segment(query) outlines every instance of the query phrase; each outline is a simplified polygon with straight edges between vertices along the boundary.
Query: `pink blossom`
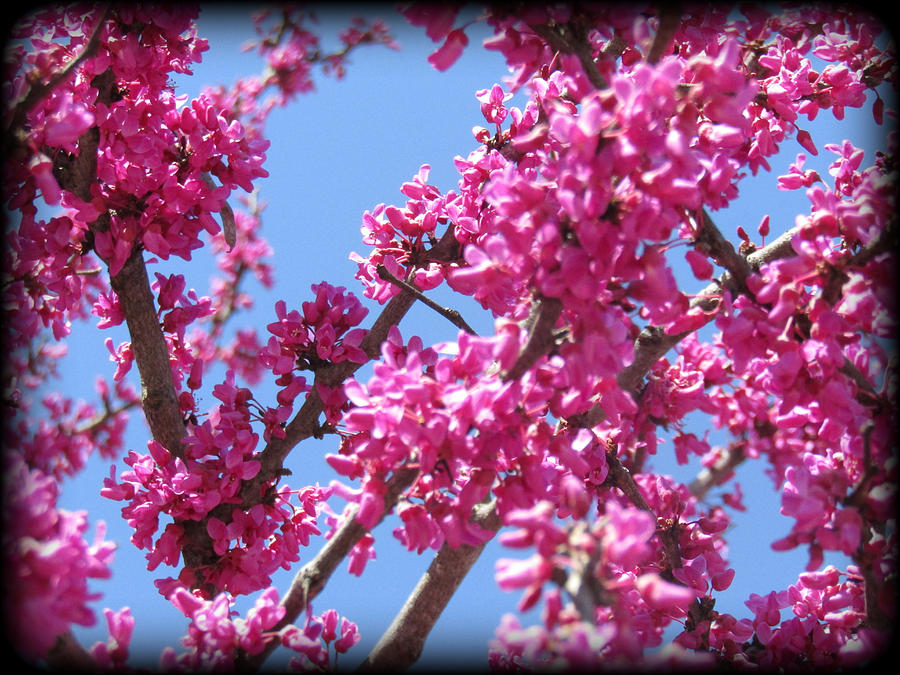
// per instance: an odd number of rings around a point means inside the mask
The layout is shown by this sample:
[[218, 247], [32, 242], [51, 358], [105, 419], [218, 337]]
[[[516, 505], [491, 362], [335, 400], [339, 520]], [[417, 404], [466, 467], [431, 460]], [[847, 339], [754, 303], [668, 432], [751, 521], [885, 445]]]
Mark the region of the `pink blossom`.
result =
[[361, 576], [368, 561], [376, 557], [376, 553], [373, 546], [374, 542], [374, 538], [370, 534], [366, 534], [355, 544], [349, 555], [349, 560], [348, 571], [355, 576]]
[[637, 578], [635, 583], [645, 602], [654, 609], [678, 615], [684, 614], [688, 605], [696, 596], [695, 591], [682, 585], [665, 581], [655, 574], [646, 574]]
[[88, 526], [86, 512], [71, 512], [56, 508], [57, 485], [50, 477], [35, 469], [29, 469], [19, 453], [5, 450], [3, 454], [4, 468], [3, 492], [4, 510], [3, 533], [3, 559], [6, 578], [10, 585], [10, 596], [6, 599], [5, 613], [16, 611], [16, 620], [8, 622], [18, 649], [30, 659], [44, 659], [60, 634], [68, 630], [72, 623], [91, 627], [96, 621], [94, 613], [87, 604], [97, 599], [100, 594], [88, 592], [88, 578], [109, 578], [114, 544], [104, 541], [105, 525], [99, 522], [94, 543], [90, 544], [84, 539]]
[[129, 648], [135, 625], [135, 619], [131, 616], [130, 609], [126, 607], [117, 613], [109, 609], [104, 610], [110, 636], [106, 643], [95, 643], [90, 652], [97, 664], [104, 668], [111, 669], [124, 667], [129, 654]]
[[440, 7], [424, 3], [412, 3], [401, 10], [405, 18], [414, 26], [425, 26], [427, 35], [432, 41], [436, 42], [442, 39], [451, 32], [456, 17], [460, 8], [458, 4], [452, 3]]
[[468, 39], [463, 30], [458, 29], [450, 31], [441, 47], [428, 57], [428, 61], [436, 69], [440, 71], [445, 71], [456, 62], [461, 55], [463, 50], [468, 43]]
[[695, 277], [702, 280], [711, 278], [713, 272], [713, 268], [707, 257], [692, 248], [685, 253], [685, 257], [688, 262]]
[[72, 93], [67, 92], [53, 99], [58, 111], [46, 118], [44, 131], [46, 143], [52, 146], [74, 149], [79, 136], [95, 123], [94, 116], [85, 106], [75, 102]]
[[607, 515], [610, 525], [603, 537], [602, 542], [604, 559], [621, 567], [628, 570], [641, 563], [649, 556], [652, 550], [648, 541], [655, 529], [655, 525], [648, 513], [635, 509], [623, 508], [611, 500], [607, 506]]
[[504, 104], [513, 97], [511, 93], [504, 93], [501, 87], [495, 84], [490, 90], [481, 90], [476, 93], [476, 97], [481, 103], [481, 110], [486, 120], [499, 126], [507, 116], [508, 112]]

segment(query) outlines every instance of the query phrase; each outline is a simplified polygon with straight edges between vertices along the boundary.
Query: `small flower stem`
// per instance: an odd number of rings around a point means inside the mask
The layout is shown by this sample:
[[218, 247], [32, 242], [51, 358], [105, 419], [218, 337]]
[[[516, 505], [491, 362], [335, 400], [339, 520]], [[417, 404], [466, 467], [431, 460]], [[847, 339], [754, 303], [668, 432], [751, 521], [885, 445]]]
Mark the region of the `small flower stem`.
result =
[[571, 32], [566, 24], [552, 25], [528, 24], [532, 31], [541, 38], [555, 51], [573, 54], [579, 59], [587, 77], [595, 88], [599, 90], [607, 89], [608, 84], [599, 70], [594, 60], [590, 45], [583, 39], [578, 39], [570, 35]]

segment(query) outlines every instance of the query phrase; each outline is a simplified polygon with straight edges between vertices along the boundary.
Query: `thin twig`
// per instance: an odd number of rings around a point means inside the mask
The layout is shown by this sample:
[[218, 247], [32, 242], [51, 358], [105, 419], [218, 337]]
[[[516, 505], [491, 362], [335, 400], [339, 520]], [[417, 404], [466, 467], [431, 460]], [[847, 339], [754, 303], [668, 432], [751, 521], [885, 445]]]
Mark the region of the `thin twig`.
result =
[[444, 307], [425, 295], [418, 287], [393, 275], [382, 263], [375, 268], [380, 278], [391, 283], [415, 296], [415, 298], [447, 319], [456, 326], [471, 335], [478, 335], [462, 317], [460, 313], [455, 309]]
[[56, 641], [47, 654], [47, 664], [51, 670], [70, 672], [91, 672], [99, 669], [99, 665], [88, 651], [75, 639], [70, 630], [57, 636]]
[[692, 495], [699, 501], [703, 500], [710, 489], [722, 483], [731, 476], [735, 468], [741, 464], [746, 458], [743, 443], [729, 445], [712, 467], [702, 469], [688, 487]]
[[528, 24], [532, 31], [541, 38], [555, 51], [573, 54], [578, 57], [582, 65], [583, 70], [593, 86], [599, 90], [606, 89], [608, 84], [605, 78], [599, 70], [595, 61], [589, 44], [584, 40], [570, 39], [569, 30], [566, 24], [549, 25], [535, 24]]
[[73, 433], [76, 435], [90, 434], [102, 426], [110, 419], [136, 406], [138, 402], [135, 400], [126, 402], [118, 408], [112, 410], [108, 409], [103, 412], [96, 415], [81, 426], [74, 429]]

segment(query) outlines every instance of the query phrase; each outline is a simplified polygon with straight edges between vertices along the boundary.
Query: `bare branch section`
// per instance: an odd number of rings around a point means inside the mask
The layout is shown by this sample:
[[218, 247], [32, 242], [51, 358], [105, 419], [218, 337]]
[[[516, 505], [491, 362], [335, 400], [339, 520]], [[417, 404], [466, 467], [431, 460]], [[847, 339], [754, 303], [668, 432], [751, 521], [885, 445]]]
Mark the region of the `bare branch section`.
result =
[[47, 665], [51, 671], [76, 672], [91, 672], [100, 668], [94, 659], [74, 637], [70, 631], [66, 631], [58, 636], [55, 643], [48, 653], [47, 658]]
[[747, 278], [754, 272], [747, 258], [739, 254], [731, 243], [722, 234], [709, 215], [705, 208], [702, 208], [698, 231], [694, 240], [694, 245], [698, 250], [711, 256], [715, 262], [730, 273], [738, 292], [752, 297], [747, 286]]
[[656, 64], [668, 50], [675, 32], [680, 24], [681, 16], [677, 3], [664, 3], [660, 10], [659, 25], [653, 42], [645, 60], [651, 64]]
[[158, 317], [154, 298], [140, 247], [135, 247], [121, 271], [111, 278], [111, 285], [117, 294], [128, 328], [135, 360], [140, 374], [142, 406], [153, 437], [176, 457], [184, 457], [182, 441], [186, 431], [172, 377], [169, 359], [169, 351]]
[[398, 278], [389, 271], [383, 264], [379, 264], [376, 269], [379, 277], [414, 295], [421, 302], [447, 319], [454, 325], [471, 335], [477, 335], [476, 331], [470, 327], [457, 310], [442, 306], [427, 296], [417, 287], [411, 283]]
[[[486, 543], [476, 546], [462, 545], [454, 549], [445, 543], [437, 553], [397, 616], [360, 667], [360, 671], [369, 672], [375, 671], [398, 672], [409, 667], [417, 661], [421, 654], [428, 636], [462, 581], [474, 565], [485, 547]], [[495, 502], [478, 504], [474, 509], [473, 521], [482, 527], [496, 532], [502, 526]]]
[[560, 578], [554, 578], [558, 585], [568, 593], [582, 621], [594, 623], [596, 612], [596, 608], [603, 604], [609, 604], [602, 583], [595, 573], [597, 567], [601, 564], [602, 550], [598, 544], [588, 556], [581, 555], [572, 560], [573, 568], [567, 575], [562, 568], [557, 567], [553, 572]]
[[562, 302], [557, 298], [540, 297], [534, 301], [532, 316], [528, 319], [534, 321], [527, 340], [512, 367], [500, 376], [502, 380], [507, 381], [518, 379], [542, 356], [546, 354], [555, 344], [554, 327], [562, 309]]

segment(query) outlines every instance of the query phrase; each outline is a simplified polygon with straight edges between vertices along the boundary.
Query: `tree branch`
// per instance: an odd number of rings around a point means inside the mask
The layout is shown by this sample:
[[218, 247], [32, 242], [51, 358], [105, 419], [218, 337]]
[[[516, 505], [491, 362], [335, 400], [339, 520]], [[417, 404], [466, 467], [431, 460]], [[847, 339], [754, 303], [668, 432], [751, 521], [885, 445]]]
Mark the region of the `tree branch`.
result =
[[681, 16], [677, 3], [664, 3], [660, 9], [659, 18], [659, 23], [656, 34], [650, 49], [647, 54], [646, 61], [651, 64], [656, 64], [667, 51], [672, 41], [673, 36], [681, 21]]
[[746, 284], [747, 279], [753, 272], [748, 259], [738, 253], [730, 241], [724, 238], [720, 231], [711, 218], [705, 208], [702, 207], [700, 220], [694, 240], [694, 245], [700, 252], [710, 255], [718, 265], [728, 270], [738, 291], [752, 298]]
[[567, 574], [562, 568], [557, 567], [553, 573], [560, 573], [557, 582], [569, 595], [582, 620], [588, 623], [595, 623], [596, 608], [603, 604], [609, 604], [602, 584], [595, 574], [596, 570], [601, 563], [602, 555], [602, 547], [597, 543], [590, 555], [580, 554], [573, 562], [573, 567], [578, 559], [581, 564]]
[[158, 442], [176, 457], [185, 457], [182, 440], [186, 433], [185, 425], [171, 373], [170, 354], [158, 317], [155, 303], [141, 249], [136, 246], [120, 272], [111, 278], [111, 286], [116, 293], [129, 331], [134, 358], [140, 375], [142, 407], [153, 437]]
[[507, 381], [518, 379], [542, 356], [546, 354], [555, 344], [554, 327], [562, 309], [562, 302], [557, 298], [540, 297], [535, 300], [529, 321], [533, 321], [526, 343], [522, 348], [514, 364], [508, 371], [501, 373], [501, 379]]
[[[428, 636], [455, 592], [486, 546], [486, 542], [477, 546], [463, 544], [453, 549], [446, 542], [436, 554], [428, 569], [423, 575], [392, 623], [360, 667], [360, 671], [403, 671], [418, 660]], [[485, 528], [496, 532], [501, 527], [501, 521], [496, 509], [496, 500], [488, 504], [483, 503], [475, 506], [472, 521]]]
[[444, 307], [425, 295], [420, 289], [411, 283], [398, 278], [389, 271], [383, 264], [379, 264], [376, 269], [380, 278], [393, 284], [405, 291], [412, 294], [424, 304], [446, 318], [452, 323], [472, 336], [478, 334], [470, 327], [457, 310], [450, 308]]

